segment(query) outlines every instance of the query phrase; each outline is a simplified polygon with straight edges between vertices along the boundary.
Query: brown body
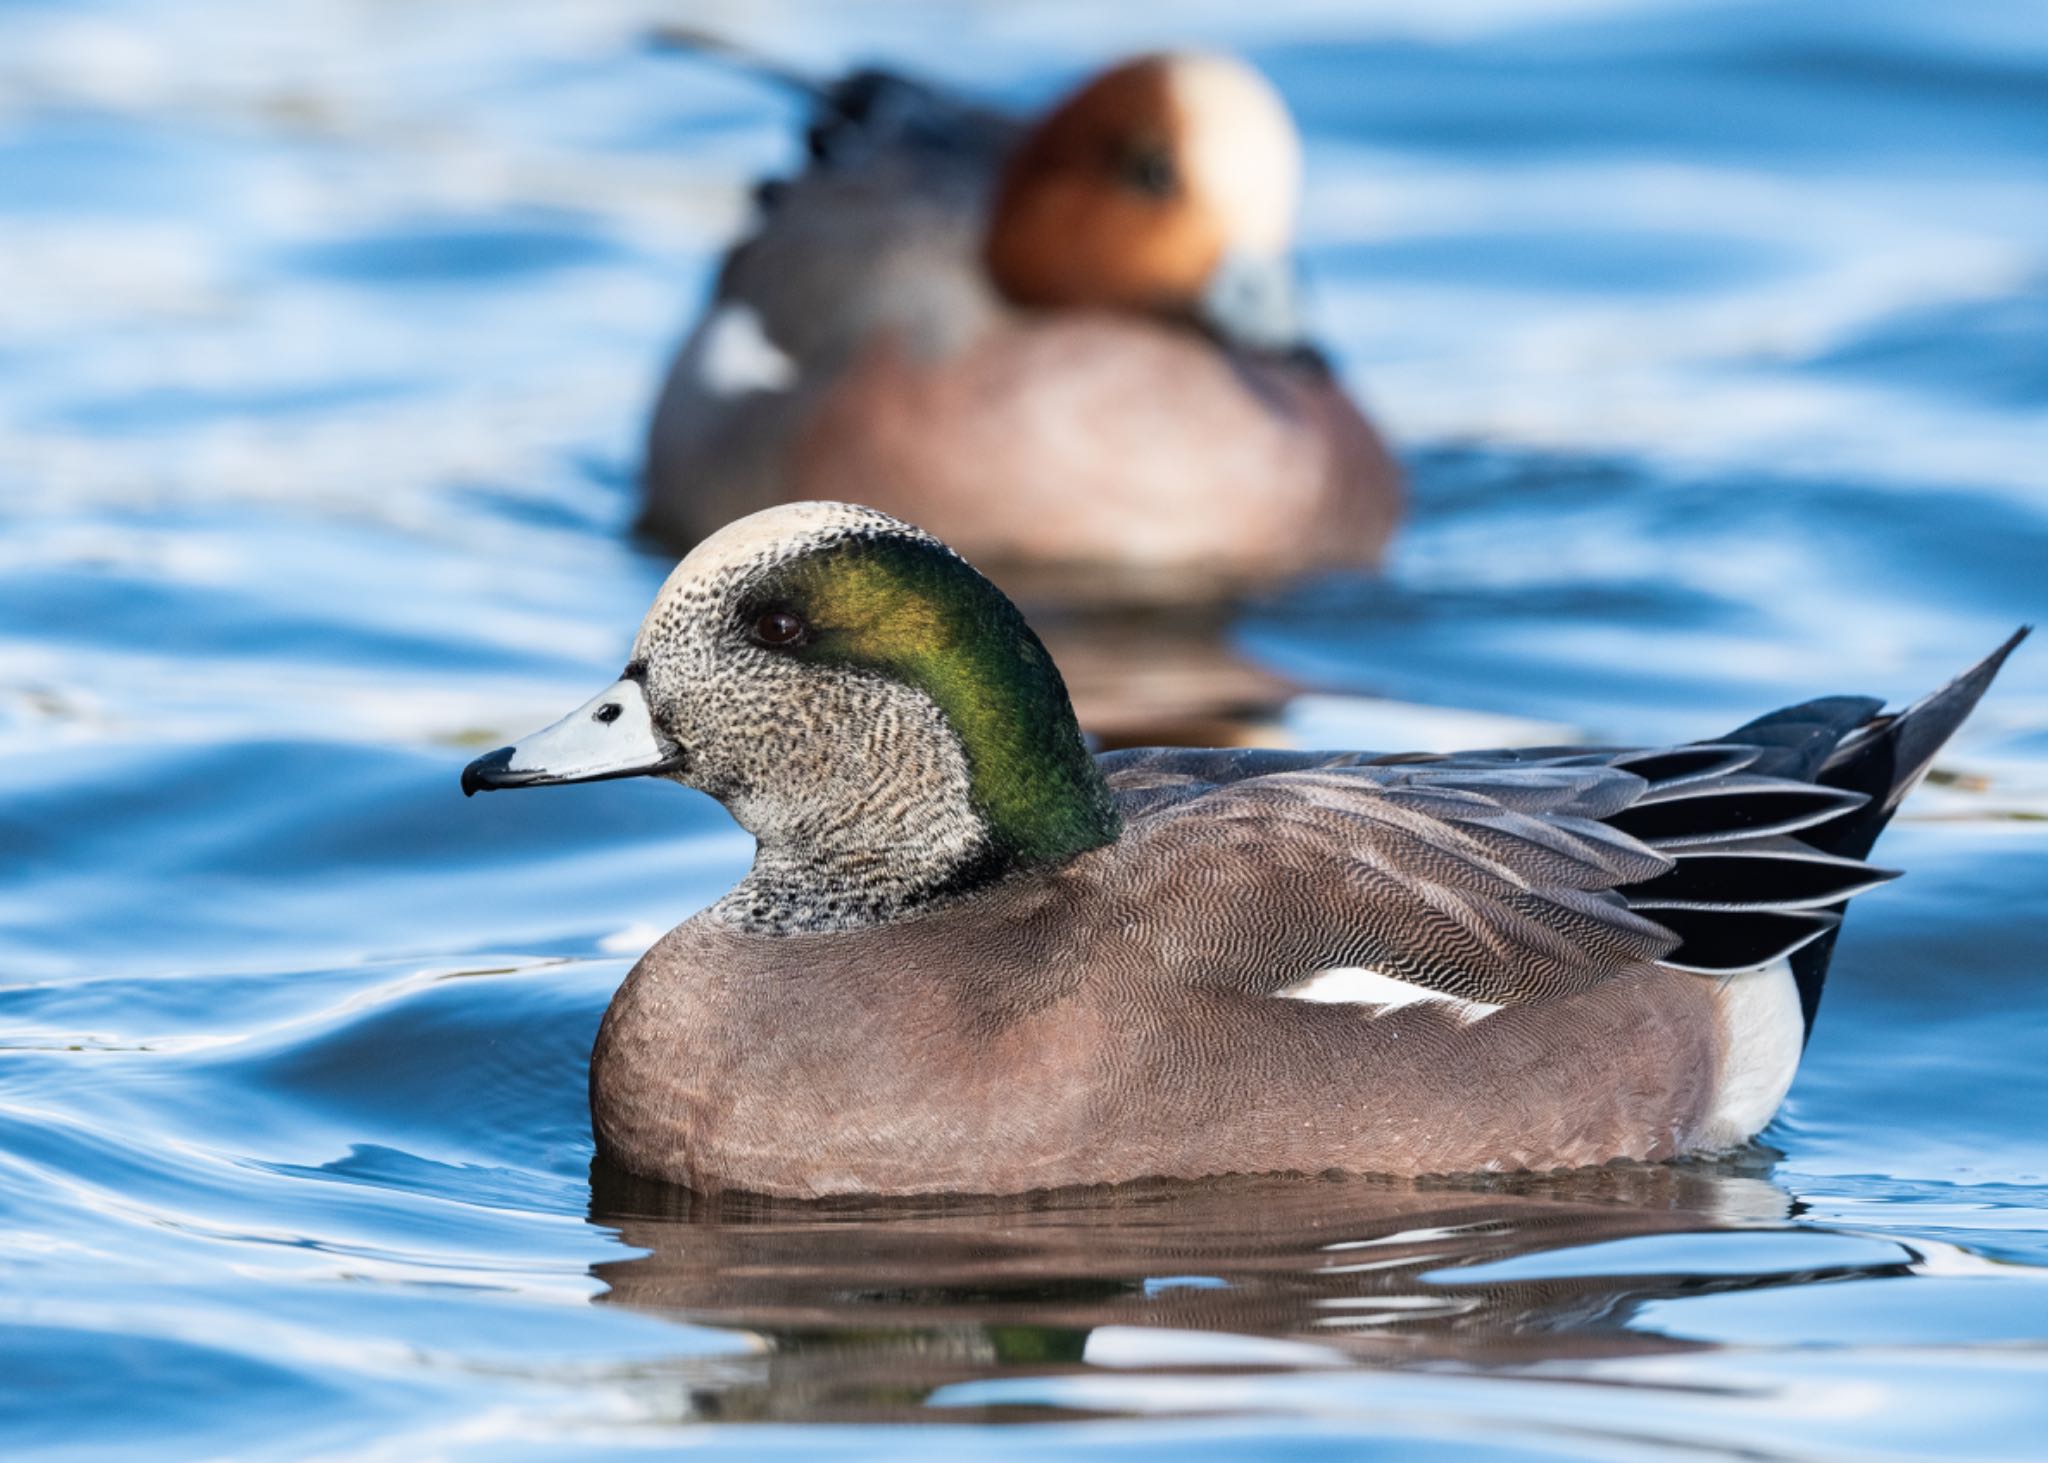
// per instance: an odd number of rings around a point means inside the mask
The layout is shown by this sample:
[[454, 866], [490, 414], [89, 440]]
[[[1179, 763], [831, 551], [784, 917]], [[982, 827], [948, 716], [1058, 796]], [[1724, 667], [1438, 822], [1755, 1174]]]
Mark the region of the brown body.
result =
[[630, 1170], [708, 1191], [732, 1189], [799, 1197], [839, 1193], [1005, 1192], [1163, 1177], [1335, 1169], [1395, 1174], [1590, 1165], [1616, 1158], [1666, 1159], [1693, 1149], [1718, 1076], [1712, 982], [1648, 965], [1569, 999], [1504, 1010], [1470, 1026], [1442, 1006], [1417, 1005], [1386, 1012], [1261, 997], [1180, 980], [1076, 929], [1067, 902], [1090, 888], [1053, 878], [962, 910], [895, 925], [886, 974], [874, 966], [875, 944], [857, 934], [763, 939], [692, 921], [668, 935], [638, 964], [607, 1014], [592, 1061], [593, 1114], [602, 1151]]
[[1271, 586], [1310, 572], [1375, 564], [1396, 522], [1398, 473], [1382, 442], [1333, 380], [1320, 373], [1269, 359], [1235, 356], [1183, 330], [1102, 311], [1043, 316], [1009, 311], [952, 355], [922, 360], [895, 335], [877, 340], [825, 394], [793, 446], [788, 491], [795, 497], [844, 496], [912, 521], [937, 523], [998, 581], [1025, 592], [1060, 575], [1055, 599], [1223, 597]]

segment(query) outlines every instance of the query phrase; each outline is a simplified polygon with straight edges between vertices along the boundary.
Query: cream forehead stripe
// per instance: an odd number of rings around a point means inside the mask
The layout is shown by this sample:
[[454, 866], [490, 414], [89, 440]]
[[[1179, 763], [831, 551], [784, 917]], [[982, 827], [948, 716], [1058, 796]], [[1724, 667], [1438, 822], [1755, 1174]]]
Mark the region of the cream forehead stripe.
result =
[[773, 506], [735, 520], [699, 543], [671, 572], [663, 584], [641, 628], [633, 653], [637, 659], [643, 654], [645, 640], [666, 605], [689, 594], [692, 589], [718, 580], [734, 572], [786, 556], [830, 535], [849, 530], [890, 531], [922, 539], [928, 536], [913, 526], [874, 509], [847, 503], [816, 501]]
[[1222, 56], [1189, 55], [1173, 57], [1168, 70], [1168, 83], [1190, 181], [1224, 224], [1230, 248], [1252, 255], [1273, 256], [1285, 253], [1291, 245], [1302, 182], [1302, 158], [1298, 134], [1283, 100], [1263, 75], [1239, 62]]

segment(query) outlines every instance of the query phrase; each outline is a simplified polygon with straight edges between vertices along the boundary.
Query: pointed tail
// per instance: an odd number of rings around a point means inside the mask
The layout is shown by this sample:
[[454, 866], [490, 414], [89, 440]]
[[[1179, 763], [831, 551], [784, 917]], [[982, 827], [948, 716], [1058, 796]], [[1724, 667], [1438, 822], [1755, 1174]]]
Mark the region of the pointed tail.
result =
[[[1842, 737], [1818, 768], [1818, 783], [1867, 796], [1868, 802], [1844, 815], [1800, 834], [1802, 841], [1826, 853], [1850, 859], [1864, 859], [1906, 795], [1928, 769], [1938, 752], [1974, 709], [2013, 650], [2027, 637], [2032, 627], [2022, 627], [1997, 649], [1950, 683], [1898, 713], [1874, 717]], [[1828, 966], [1839, 931], [1830, 931], [1791, 956], [1807, 1032], [1810, 1036]]]

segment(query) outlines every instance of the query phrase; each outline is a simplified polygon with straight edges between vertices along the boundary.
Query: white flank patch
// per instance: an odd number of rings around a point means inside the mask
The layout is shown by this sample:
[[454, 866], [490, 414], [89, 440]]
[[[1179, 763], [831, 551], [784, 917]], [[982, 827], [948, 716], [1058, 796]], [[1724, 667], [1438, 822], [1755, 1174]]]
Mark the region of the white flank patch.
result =
[[1709, 1148], [1735, 1147], [1749, 1140], [1771, 1120], [1791, 1086], [1803, 1048], [1803, 1021], [1797, 987], [1789, 960], [1780, 960], [1764, 968], [1720, 977], [1716, 994], [1723, 1036], [1723, 1054], [1719, 1084], [1702, 1133], [1702, 1143]]
[[697, 372], [700, 382], [713, 395], [731, 397], [757, 392], [784, 391], [795, 385], [799, 373], [795, 361], [768, 338], [757, 311], [743, 303], [720, 304], [707, 325], [697, 353]]
[[1276, 992], [1279, 997], [1328, 1004], [1353, 1004], [1387, 1010], [1427, 1001], [1449, 1007], [1468, 1025], [1502, 1010], [1500, 1005], [1463, 999], [1363, 967], [1344, 967], [1321, 972]]

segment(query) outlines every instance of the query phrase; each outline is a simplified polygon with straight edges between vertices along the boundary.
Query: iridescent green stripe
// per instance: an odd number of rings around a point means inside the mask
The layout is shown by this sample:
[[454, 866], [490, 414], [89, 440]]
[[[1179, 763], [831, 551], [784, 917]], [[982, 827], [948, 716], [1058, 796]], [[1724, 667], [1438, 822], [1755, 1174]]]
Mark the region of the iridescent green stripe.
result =
[[1107, 789], [1082, 741], [1062, 679], [1041, 643], [1006, 596], [950, 552], [935, 544], [888, 538], [848, 540], [790, 564], [772, 588], [812, 626], [812, 637], [799, 653], [810, 659], [887, 674], [931, 696], [959, 738], [967, 758], [974, 800], [1006, 862], [1053, 864], [1115, 839], [1121, 826]]

